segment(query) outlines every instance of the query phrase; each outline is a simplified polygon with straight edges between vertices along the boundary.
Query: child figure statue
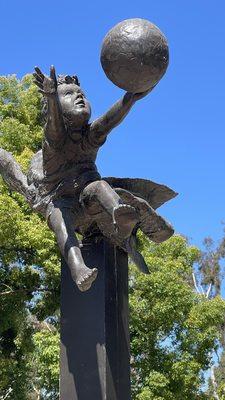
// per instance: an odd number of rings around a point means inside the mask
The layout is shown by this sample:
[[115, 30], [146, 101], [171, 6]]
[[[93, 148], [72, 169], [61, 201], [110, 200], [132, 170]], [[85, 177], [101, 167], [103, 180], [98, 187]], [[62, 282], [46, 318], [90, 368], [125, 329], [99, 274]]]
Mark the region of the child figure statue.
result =
[[158, 243], [168, 239], [173, 233], [172, 227], [161, 217], [154, 210], [177, 194], [167, 187], [144, 179], [101, 178], [95, 163], [98, 150], [104, 143], [109, 132], [122, 121], [136, 101], [144, 97], [149, 92], [133, 94], [128, 92], [105, 114], [93, 122], [89, 123], [91, 112], [90, 104], [80, 86], [77, 76], [56, 76], [54, 67], [52, 65], [49, 77], [43, 74], [37, 66], [34, 74], [35, 83], [44, 97], [44, 113], [46, 121], [44, 132], [44, 139], [42, 148], [32, 158], [28, 175], [24, 175], [12, 155], [4, 150], [0, 149], [0, 172], [11, 188], [18, 191], [24, 195], [34, 210], [43, 214], [55, 235], [62, 255], [68, 264], [73, 279], [81, 291], [87, 291], [97, 276], [97, 269], [93, 266], [89, 267], [84, 264], [78, 240], [74, 232], [80, 233], [86, 236], [101, 233], [127, 252], [142, 272], [148, 273], [148, 269], [142, 256], [136, 248], [136, 233], [139, 228], [152, 240]]

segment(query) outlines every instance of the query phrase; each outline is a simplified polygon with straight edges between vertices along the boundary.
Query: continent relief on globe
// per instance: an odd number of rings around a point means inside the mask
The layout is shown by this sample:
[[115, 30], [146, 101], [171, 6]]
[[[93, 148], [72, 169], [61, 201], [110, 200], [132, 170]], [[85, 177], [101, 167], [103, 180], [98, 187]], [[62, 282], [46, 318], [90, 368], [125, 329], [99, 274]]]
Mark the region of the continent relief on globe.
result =
[[129, 92], [134, 93], [144, 92], [155, 86], [165, 73], [168, 66], [169, 58], [169, 52], [167, 40], [159, 28], [147, 20], [137, 18], [135, 19], [128, 19], [119, 23], [111, 29], [105, 37], [103, 41], [101, 53], [101, 63], [106, 76], [117, 86]]

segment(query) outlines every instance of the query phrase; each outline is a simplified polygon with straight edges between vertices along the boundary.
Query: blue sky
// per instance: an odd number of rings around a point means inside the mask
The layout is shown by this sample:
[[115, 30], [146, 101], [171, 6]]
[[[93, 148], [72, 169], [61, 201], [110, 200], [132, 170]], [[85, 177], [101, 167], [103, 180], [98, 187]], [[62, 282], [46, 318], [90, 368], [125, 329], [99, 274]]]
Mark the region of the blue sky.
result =
[[168, 38], [170, 50], [170, 66], [165, 76], [155, 90], [146, 98], [138, 103], [123, 123], [110, 136], [99, 154], [98, 161], [99, 170], [103, 176], [143, 177], [168, 185], [178, 192], [179, 196], [160, 209], [160, 213], [172, 222], [176, 231], [189, 237], [192, 243], [200, 245], [203, 238], [210, 235], [217, 241], [222, 235], [221, 221], [225, 219], [224, 205], [225, 191], [225, 39], [225, 1], [190, 0], [186, 1], [175, 0], [103, 1], [98, 0], [82, 2], [68, 0], [60, 1], [38, 1], [40, 2], [1, 0], [1, 24], [0, 28], [1, 52], [0, 75], [17, 74], [19, 78], [32, 71], [34, 66], [38, 65], [47, 73], [50, 64], [54, 64], [58, 73], [78, 74], [84, 90], [92, 105], [93, 118], [103, 114], [124, 92], [112, 84], [105, 76], [99, 61], [102, 39], [111, 27], [123, 19], [138, 17], [146, 18], [158, 25]]

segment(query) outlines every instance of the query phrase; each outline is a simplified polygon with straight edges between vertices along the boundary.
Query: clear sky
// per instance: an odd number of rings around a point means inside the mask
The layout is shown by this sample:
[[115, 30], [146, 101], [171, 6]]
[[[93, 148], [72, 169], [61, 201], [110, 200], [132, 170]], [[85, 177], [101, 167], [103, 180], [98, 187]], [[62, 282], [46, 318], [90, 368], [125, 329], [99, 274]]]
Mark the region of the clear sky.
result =
[[1, 0], [1, 23], [0, 27], [1, 49], [0, 75], [17, 74], [18, 78], [32, 71], [36, 64], [47, 74], [50, 63], [54, 64], [58, 73], [77, 74], [83, 88], [92, 104], [93, 119], [104, 112], [124, 93], [106, 78], [100, 64], [99, 58], [102, 39], [111, 27], [123, 19], [139, 17], [148, 19], [156, 24], [168, 38], [170, 49], [170, 66], [165, 76], [155, 90], [146, 98], [138, 103], [123, 123], [110, 136], [99, 154], [98, 165], [102, 176], [144, 177], [168, 185], [178, 192], [179, 196], [160, 209], [160, 213], [172, 222], [176, 231], [189, 237], [192, 243], [199, 245], [204, 237], [210, 235], [217, 241], [222, 234], [221, 220], [225, 220], [224, 204], [225, 200], [225, 24], [225, 0], [205, 0], [153, 0], [73, 1], [69, 0], [53, 1]]

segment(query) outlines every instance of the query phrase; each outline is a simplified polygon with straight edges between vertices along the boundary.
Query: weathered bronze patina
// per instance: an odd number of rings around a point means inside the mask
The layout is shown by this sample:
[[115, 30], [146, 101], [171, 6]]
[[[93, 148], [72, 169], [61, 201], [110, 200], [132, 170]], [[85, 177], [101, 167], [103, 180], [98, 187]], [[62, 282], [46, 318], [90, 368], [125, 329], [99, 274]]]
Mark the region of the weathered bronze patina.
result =
[[[142, 93], [134, 93], [128, 92], [102, 116], [90, 123], [91, 107], [79, 83], [77, 76], [62, 75], [56, 76], [53, 65], [50, 70], [50, 76], [45, 76], [38, 67], [35, 68], [34, 81], [44, 98], [44, 106], [43, 110], [45, 121], [43, 146], [32, 158], [28, 174], [25, 176], [11, 154], [2, 149], [0, 151], [0, 172], [10, 188], [23, 194], [33, 209], [43, 215], [54, 232], [62, 255], [70, 269], [72, 277], [81, 291], [87, 291], [97, 276], [97, 270], [94, 265], [86, 266], [83, 260], [79, 244], [75, 232], [79, 233], [86, 237], [100, 234], [110, 239], [111, 242], [126, 251], [142, 272], [148, 273], [148, 268], [142, 256], [136, 248], [136, 234], [139, 229], [153, 241], [159, 243], [169, 238], [174, 233], [171, 226], [154, 210], [177, 194], [166, 186], [142, 179], [118, 178], [101, 178], [95, 163], [98, 151], [105, 142], [108, 134], [121, 122], [136, 102], [148, 94], [152, 88]], [[160, 72], [164, 71], [165, 65], [159, 60]], [[106, 54], [103, 45], [102, 59], [105, 60]], [[159, 33], [153, 28], [154, 35]]]

